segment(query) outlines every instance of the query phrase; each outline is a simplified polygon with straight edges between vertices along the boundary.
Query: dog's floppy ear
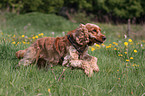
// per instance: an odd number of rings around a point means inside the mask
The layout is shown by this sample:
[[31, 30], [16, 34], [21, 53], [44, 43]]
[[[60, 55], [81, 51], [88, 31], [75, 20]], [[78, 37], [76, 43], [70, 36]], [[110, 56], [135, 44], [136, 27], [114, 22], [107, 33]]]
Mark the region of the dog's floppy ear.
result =
[[82, 45], [86, 45], [89, 41], [89, 37], [88, 30], [85, 25], [81, 24], [80, 23], [79, 29], [78, 27], [74, 33], [72, 33], [73, 37], [77, 44]]

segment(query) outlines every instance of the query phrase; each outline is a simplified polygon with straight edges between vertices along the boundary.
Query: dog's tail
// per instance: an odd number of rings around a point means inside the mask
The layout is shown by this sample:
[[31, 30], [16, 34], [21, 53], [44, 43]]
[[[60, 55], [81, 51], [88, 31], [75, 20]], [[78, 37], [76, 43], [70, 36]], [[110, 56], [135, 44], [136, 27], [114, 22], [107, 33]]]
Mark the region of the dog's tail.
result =
[[20, 50], [16, 52], [16, 57], [19, 59], [23, 58], [25, 53], [26, 53], [26, 49], [24, 50]]

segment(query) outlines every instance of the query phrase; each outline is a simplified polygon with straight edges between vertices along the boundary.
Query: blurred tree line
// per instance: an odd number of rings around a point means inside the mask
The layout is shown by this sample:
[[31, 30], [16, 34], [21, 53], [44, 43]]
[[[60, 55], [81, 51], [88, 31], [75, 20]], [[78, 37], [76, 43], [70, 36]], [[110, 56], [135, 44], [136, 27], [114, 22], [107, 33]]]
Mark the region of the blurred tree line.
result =
[[[5, 10], [9, 12], [20, 14], [31, 12], [35, 12], [52, 13], [64, 16], [72, 21], [75, 22], [75, 20], [73, 21], [73, 18], [78, 17], [79, 20], [83, 20], [83, 17], [89, 19], [90, 19], [96, 22], [106, 22], [123, 23], [127, 23], [127, 20], [130, 19], [132, 23], [145, 23], [145, 0], [0, 0], [0, 8], [1, 10]], [[85, 18], [84, 21], [86, 20]]]

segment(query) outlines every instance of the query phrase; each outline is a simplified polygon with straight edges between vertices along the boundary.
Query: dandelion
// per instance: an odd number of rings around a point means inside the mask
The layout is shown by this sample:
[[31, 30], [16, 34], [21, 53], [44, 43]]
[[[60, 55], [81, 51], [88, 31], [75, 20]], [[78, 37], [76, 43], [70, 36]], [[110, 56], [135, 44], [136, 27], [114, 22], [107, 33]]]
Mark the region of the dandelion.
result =
[[105, 44], [100, 44], [104, 47], [105, 47]]
[[45, 34], [41, 33], [41, 37], [42, 36]]
[[23, 40], [23, 44], [26, 44], [25, 40], [24, 42]]
[[123, 52], [126, 54], [127, 54], [127, 52]]
[[34, 39], [35, 39], [35, 37], [31, 37]]
[[118, 69], [117, 71], [119, 71]]
[[114, 45], [118, 45], [118, 43], [114, 42], [113, 43]]
[[50, 90], [51, 89], [48, 89], [49, 95], [50, 96], [52, 96]]
[[113, 44], [116, 44], [116, 42], [113, 42]]
[[36, 38], [38, 38], [37, 34], [35, 37]]
[[48, 89], [49, 94], [50, 93], [50, 89]]
[[122, 54], [118, 54], [118, 56], [124, 56]]
[[142, 40], [143, 43], [145, 43], [145, 40]]
[[130, 60], [126, 59], [127, 62]]
[[134, 50], [134, 53], [137, 53], [137, 50]]
[[130, 57], [130, 59], [133, 59], [133, 57]]
[[91, 50], [92, 51], [94, 51], [96, 49], [92, 47]]
[[23, 37], [25, 37], [25, 35], [20, 36]]
[[114, 50], [117, 50], [117, 48], [114, 48]]
[[100, 48], [100, 45], [96, 44], [94, 45], [98, 48]]
[[128, 39], [128, 42], [132, 42], [132, 39]]
[[111, 46], [106, 46], [106, 50], [108, 48], [111, 48]]
[[128, 42], [124, 42], [124, 45], [127, 46], [128, 46]]
[[16, 44], [16, 42], [12, 42], [12, 44]]
[[117, 45], [118, 45], [118, 43], [114, 44]]

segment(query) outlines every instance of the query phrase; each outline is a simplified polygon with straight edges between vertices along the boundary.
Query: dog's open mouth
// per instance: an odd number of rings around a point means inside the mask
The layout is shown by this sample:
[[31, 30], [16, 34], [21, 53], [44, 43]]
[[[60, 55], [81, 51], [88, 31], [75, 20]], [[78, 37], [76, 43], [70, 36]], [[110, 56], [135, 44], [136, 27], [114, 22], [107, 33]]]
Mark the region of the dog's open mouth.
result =
[[96, 39], [93, 40], [95, 40], [97, 44], [102, 44], [103, 42]]

